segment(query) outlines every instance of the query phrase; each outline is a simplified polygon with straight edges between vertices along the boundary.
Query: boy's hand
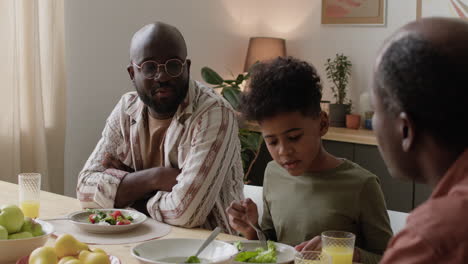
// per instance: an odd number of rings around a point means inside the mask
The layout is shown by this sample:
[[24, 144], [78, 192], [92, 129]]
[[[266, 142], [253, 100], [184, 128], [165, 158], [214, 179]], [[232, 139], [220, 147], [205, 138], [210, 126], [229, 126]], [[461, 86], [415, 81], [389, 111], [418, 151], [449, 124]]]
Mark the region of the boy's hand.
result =
[[233, 201], [230, 206], [226, 209], [231, 227], [236, 230], [243, 234], [247, 239], [251, 240], [258, 239], [255, 229], [249, 224], [258, 225], [258, 212], [256, 204], [249, 198], [246, 199], [241, 201]]
[[296, 251], [300, 252], [303, 251], [320, 251], [322, 247], [321, 238], [320, 236], [315, 236], [315, 237], [308, 241], [303, 242], [295, 247]]

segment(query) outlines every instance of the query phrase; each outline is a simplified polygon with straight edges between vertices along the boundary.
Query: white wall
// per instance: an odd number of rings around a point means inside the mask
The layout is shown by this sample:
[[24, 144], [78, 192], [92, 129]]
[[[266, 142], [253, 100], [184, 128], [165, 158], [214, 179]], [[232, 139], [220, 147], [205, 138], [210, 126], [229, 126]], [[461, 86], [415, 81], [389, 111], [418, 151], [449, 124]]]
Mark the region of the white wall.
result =
[[[369, 89], [373, 62], [377, 51], [383, 40], [399, 27], [416, 18], [416, 0], [387, 0], [387, 26], [381, 27], [326, 26], [320, 24], [321, 0], [206, 0], [190, 1], [174, 0], [170, 1], [158, 0], [66, 0], [65, 7], [67, 82], [67, 126], [65, 156], [65, 193], [74, 197], [77, 175], [100, 137], [106, 118], [122, 94], [133, 89], [126, 72], [129, 41], [133, 33], [142, 26], [153, 21], [160, 20], [174, 25], [179, 28], [186, 39], [192, 64], [191, 70], [193, 78], [200, 80], [200, 68], [208, 65], [227, 77], [231, 70], [235, 75], [242, 70], [249, 37], [254, 36], [265, 36], [286, 38], [288, 54], [307, 60], [315, 65], [324, 78], [324, 61], [339, 52], [349, 56], [353, 64], [351, 87], [351, 97], [356, 103], [360, 93]], [[327, 80], [325, 82], [325, 99], [331, 99]]]

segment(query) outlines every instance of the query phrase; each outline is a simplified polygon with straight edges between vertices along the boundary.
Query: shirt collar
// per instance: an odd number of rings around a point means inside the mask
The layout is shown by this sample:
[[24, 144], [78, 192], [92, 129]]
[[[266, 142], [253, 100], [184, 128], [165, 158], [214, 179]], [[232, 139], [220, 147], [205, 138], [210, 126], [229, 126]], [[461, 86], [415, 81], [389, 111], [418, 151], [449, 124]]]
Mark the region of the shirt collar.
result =
[[445, 174], [436, 186], [431, 194], [431, 198], [435, 198], [448, 195], [450, 192], [458, 187], [465, 186], [465, 190], [468, 185], [468, 149], [465, 150], [459, 157], [452, 165]]

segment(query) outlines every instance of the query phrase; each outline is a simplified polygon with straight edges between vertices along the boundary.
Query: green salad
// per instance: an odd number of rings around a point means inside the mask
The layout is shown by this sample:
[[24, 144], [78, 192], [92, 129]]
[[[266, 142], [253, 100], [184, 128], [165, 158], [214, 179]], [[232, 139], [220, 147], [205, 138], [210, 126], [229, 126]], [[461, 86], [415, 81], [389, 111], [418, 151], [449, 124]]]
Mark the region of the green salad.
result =
[[200, 259], [198, 257], [194, 256], [190, 256], [185, 262], [186, 263], [201, 263]]
[[234, 244], [238, 249], [240, 251], [235, 258], [235, 261], [239, 262], [256, 263], [277, 263], [277, 256], [276, 247], [273, 241], [267, 241], [267, 249], [260, 247], [256, 248], [255, 251], [243, 251], [243, 246], [240, 241]]

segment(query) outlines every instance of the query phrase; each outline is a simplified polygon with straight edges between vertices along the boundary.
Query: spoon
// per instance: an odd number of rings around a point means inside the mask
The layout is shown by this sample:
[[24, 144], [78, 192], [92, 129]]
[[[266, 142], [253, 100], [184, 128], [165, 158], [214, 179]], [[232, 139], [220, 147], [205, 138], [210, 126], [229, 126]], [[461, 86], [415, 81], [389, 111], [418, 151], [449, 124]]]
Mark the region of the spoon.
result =
[[[211, 233], [208, 237], [200, 247], [195, 255], [188, 258], [194, 258], [192, 257], [198, 258], [198, 255], [214, 240], [221, 231], [221, 229], [220, 227], [216, 227]], [[187, 258], [186, 262], [186, 264], [188, 260]]]

